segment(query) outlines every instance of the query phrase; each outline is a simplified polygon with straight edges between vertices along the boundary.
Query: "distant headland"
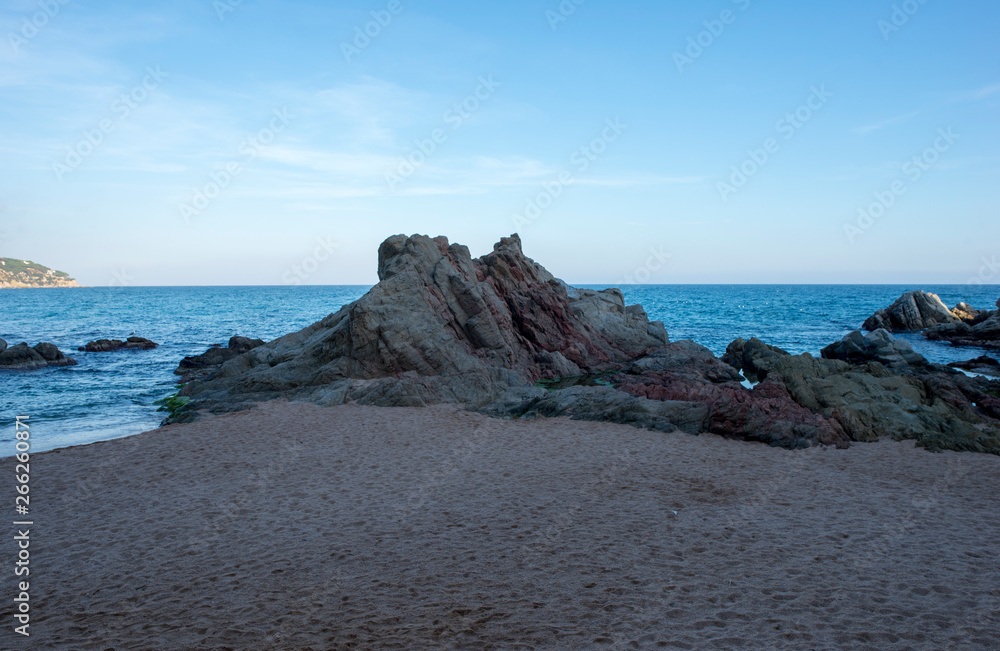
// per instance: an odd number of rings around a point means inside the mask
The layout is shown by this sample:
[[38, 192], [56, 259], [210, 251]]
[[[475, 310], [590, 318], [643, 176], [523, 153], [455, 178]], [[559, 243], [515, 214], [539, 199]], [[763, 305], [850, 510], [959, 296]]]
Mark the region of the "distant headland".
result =
[[54, 270], [32, 261], [0, 257], [0, 288], [31, 288], [54, 287], [81, 287], [76, 281], [65, 272]]

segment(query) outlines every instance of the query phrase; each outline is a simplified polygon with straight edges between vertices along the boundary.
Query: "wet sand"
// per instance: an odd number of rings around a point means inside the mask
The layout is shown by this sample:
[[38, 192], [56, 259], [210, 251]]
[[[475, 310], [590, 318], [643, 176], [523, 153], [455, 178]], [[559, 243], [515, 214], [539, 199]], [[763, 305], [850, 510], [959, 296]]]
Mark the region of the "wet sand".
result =
[[[1000, 644], [1000, 457], [967, 453], [928, 453], [908, 443], [855, 444], [852, 448], [791, 451], [704, 435], [666, 434], [607, 424], [564, 420], [500, 421], [444, 407], [412, 408], [332, 407], [274, 401], [252, 411], [156, 430], [139, 436], [35, 455], [32, 459], [31, 638], [13, 635], [10, 598], [2, 599], [0, 647], [77, 649], [588, 648], [986, 649]], [[6, 534], [0, 558], [14, 559], [14, 543]], [[15, 577], [5, 570], [1, 589], [12, 596]], [[13, 496], [13, 460], [1, 484]]]

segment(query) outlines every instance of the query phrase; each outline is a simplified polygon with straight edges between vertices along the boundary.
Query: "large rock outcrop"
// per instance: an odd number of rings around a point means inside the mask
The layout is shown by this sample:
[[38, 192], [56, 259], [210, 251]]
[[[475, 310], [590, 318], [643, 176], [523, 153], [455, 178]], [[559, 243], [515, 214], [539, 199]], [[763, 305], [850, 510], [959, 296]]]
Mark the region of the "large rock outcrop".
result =
[[440, 238], [396, 235], [383, 242], [378, 251], [379, 283], [360, 299], [307, 328], [254, 349], [224, 364], [211, 380], [186, 386], [182, 394], [218, 408], [234, 408], [258, 400], [289, 396], [332, 405], [350, 401], [379, 405], [420, 405], [446, 401], [478, 408], [503, 400], [509, 391], [534, 393], [537, 380], [613, 371], [669, 340], [661, 322], [650, 322], [640, 306], [626, 306], [620, 289], [595, 291], [571, 288], [524, 255], [517, 235], [502, 239], [490, 254], [473, 260], [467, 247]]
[[76, 360], [65, 356], [54, 344], [43, 342], [31, 348], [25, 341], [9, 348], [6, 341], [0, 338], [0, 370], [34, 370], [48, 367], [71, 366], [77, 364]]
[[283, 397], [335, 404], [351, 401], [377, 405], [420, 405], [446, 401], [502, 417], [557, 416], [618, 422], [665, 431], [712, 432], [789, 447], [826, 443], [846, 445], [849, 441], [836, 425], [797, 406], [789, 396], [747, 391], [738, 372], [693, 342], [670, 343], [661, 322], [650, 322], [641, 306], [626, 306], [619, 290], [594, 291], [569, 287], [524, 255], [517, 235], [501, 240], [489, 254], [474, 260], [466, 247], [438, 238], [393, 236], [379, 247], [379, 283], [365, 297], [303, 330], [258, 347], [227, 361], [209, 380], [187, 384], [180, 396], [194, 399], [174, 418], [183, 419], [200, 408], [222, 411], [244, 407], [255, 401]]
[[937, 295], [923, 291], [912, 291], [904, 294], [887, 308], [879, 310], [864, 322], [863, 328], [868, 331], [883, 329], [889, 331], [911, 331], [922, 330], [938, 324], [961, 323], [961, 319], [952, 313]]
[[[946, 367], [935, 367], [883, 331], [863, 338], [858, 332], [833, 347], [830, 354], [850, 361], [793, 355], [754, 339], [733, 342], [722, 361], [693, 341], [670, 342], [661, 322], [649, 320], [641, 306], [626, 306], [619, 290], [594, 291], [569, 287], [523, 254], [518, 236], [502, 239], [490, 253], [474, 260], [466, 247], [439, 238], [392, 236], [379, 247], [379, 283], [361, 298], [307, 328], [232, 356], [200, 381], [187, 383], [174, 402], [182, 406], [167, 420], [183, 422], [207, 411], [222, 412], [247, 408], [257, 401], [285, 398], [331, 405], [349, 402], [389, 406], [416, 406], [447, 402], [500, 417], [556, 416], [617, 422], [664, 431], [708, 432], [790, 448], [822, 444], [842, 446], [887, 435], [916, 439], [928, 447], [1000, 452], [1000, 432], [990, 410], [1000, 411], [995, 387]], [[747, 389], [747, 379], [760, 383]]]

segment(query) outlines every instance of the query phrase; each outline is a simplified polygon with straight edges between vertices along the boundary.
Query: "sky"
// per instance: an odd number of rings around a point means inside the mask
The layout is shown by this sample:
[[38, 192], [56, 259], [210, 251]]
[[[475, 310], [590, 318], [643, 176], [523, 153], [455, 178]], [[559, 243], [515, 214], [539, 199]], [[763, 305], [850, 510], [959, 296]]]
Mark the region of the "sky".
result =
[[1000, 3], [983, 0], [844, 0], [835, 3], [747, 0], [608, 2], [585, 0], [271, 2], [248, 0], [158, 1], [7, 0], [0, 16], [0, 256], [28, 259], [68, 272], [86, 285], [203, 285], [374, 284], [378, 243], [393, 233], [443, 235], [482, 256], [501, 237], [518, 231], [527, 254], [570, 283], [927, 283], [1000, 282]]

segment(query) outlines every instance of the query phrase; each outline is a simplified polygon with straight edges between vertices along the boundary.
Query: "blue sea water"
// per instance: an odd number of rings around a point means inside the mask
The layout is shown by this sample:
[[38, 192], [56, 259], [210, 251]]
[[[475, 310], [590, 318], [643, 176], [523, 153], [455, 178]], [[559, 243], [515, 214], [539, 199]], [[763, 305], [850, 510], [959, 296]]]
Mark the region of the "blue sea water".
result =
[[[309, 325], [365, 294], [367, 286], [301, 286], [293, 287], [117, 287], [66, 289], [21, 289], [0, 291], [0, 336], [10, 344], [52, 342], [80, 363], [76, 366], [29, 371], [0, 371], [0, 456], [12, 455], [16, 415], [30, 415], [33, 452], [127, 436], [156, 427], [162, 418], [155, 403], [175, 391], [176, 377], [172, 372], [182, 357], [204, 352], [211, 344], [224, 344], [235, 334], [270, 340]], [[794, 353], [814, 353], [859, 326], [868, 315], [889, 304], [912, 287], [888, 285], [635, 285], [622, 288], [627, 302], [643, 304], [651, 319], [662, 319], [672, 340], [692, 339], [720, 355], [734, 338], [755, 336]], [[920, 287], [938, 294], [948, 306], [963, 300], [981, 309], [993, 309], [1000, 292], [1000, 286], [952, 285]], [[103, 353], [77, 352], [77, 347], [98, 338], [125, 338], [132, 332], [162, 344], [156, 350]], [[933, 362], [950, 362], [992, 353], [926, 341], [918, 334], [902, 335]]]

